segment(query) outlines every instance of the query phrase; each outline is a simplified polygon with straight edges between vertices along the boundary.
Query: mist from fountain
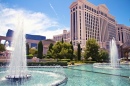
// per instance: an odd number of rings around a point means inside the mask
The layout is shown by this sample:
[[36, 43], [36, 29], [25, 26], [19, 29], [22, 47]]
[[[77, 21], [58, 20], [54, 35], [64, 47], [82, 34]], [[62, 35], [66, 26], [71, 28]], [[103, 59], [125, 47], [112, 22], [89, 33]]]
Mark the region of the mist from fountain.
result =
[[110, 54], [111, 62], [111, 66], [115, 68], [115, 67], [119, 67], [118, 53], [118, 50], [115, 39], [114, 37], [110, 42]]
[[[64, 73], [63, 68], [59, 66], [39, 66], [38, 67], [36, 66], [32, 67], [30, 66], [28, 71], [26, 56], [26, 42], [23, 23], [19, 21], [16, 27], [16, 30], [14, 31], [11, 46], [11, 53], [10, 60], [9, 69], [6, 70], [8, 71], [0, 71], [0, 86], [20, 86], [18, 85], [23, 86], [44, 86], [60, 86], [58, 85], [62, 86], [66, 84], [68, 79]], [[8, 48], [8, 44], [7, 42], [7, 46]], [[7, 74], [6, 76], [3, 74]], [[34, 76], [31, 78], [29, 77]], [[40, 71], [39, 68], [39, 67], [40, 67]], [[1, 78], [2, 76], [2, 80]], [[33, 68], [35, 69], [32, 69]]]
[[109, 53], [110, 57], [109, 55], [110, 59], [110, 63], [94, 63], [93, 66], [99, 68], [103, 68], [114, 69], [112, 68], [116, 69], [120, 69], [119, 61], [118, 56], [118, 50], [114, 36], [113, 38], [110, 42], [109, 45], [110, 43], [110, 55]]
[[16, 78], [24, 78], [22, 77], [27, 78], [28, 76], [27, 66], [26, 55], [26, 43], [25, 34], [23, 28], [23, 23], [19, 22], [16, 28], [17, 28], [14, 32], [11, 46], [13, 49], [11, 53], [10, 62], [9, 66], [8, 75], [6, 77], [7, 79], [10, 78], [8, 79], [13, 78], [11, 79]]

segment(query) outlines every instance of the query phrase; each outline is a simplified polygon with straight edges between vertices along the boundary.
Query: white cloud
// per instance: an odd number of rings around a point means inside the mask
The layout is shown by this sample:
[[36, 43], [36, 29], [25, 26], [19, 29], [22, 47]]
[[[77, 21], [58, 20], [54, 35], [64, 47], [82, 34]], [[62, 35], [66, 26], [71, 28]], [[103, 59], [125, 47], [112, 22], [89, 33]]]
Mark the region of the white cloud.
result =
[[[18, 9], [3, 7], [1, 4], [0, 6], [0, 35], [1, 35], [5, 36], [8, 29], [10, 29], [14, 30], [18, 24], [18, 21], [23, 21], [23, 28], [25, 28], [25, 32], [29, 34], [42, 35], [48, 37], [46, 38], [51, 38], [54, 36], [52, 35], [60, 34], [64, 31], [62, 30], [67, 28], [64, 28], [56, 21], [50, 18], [43, 13], [39, 12], [34, 12], [23, 9]], [[50, 30], [50, 28], [53, 28], [53, 30]], [[68, 31], [68, 28], [67, 29]]]

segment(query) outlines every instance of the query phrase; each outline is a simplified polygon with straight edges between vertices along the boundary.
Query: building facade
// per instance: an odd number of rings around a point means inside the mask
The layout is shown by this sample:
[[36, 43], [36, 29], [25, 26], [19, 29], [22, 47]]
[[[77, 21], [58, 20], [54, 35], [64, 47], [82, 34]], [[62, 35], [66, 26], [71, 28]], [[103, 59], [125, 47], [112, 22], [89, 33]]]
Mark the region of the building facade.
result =
[[117, 24], [117, 28], [118, 34], [117, 32], [118, 36], [119, 45], [120, 49], [119, 48], [120, 51], [118, 52], [122, 52], [118, 55], [121, 55], [119, 56], [127, 59], [129, 58], [130, 60], [130, 27], [126, 26], [122, 24]]
[[[36, 35], [26, 34], [25, 36], [27, 40], [27, 42], [28, 42], [30, 47], [36, 47], [37, 48], [37, 41], [38, 41], [42, 40], [46, 40], [46, 36]], [[11, 37], [12, 38], [14, 31], [10, 29], [9, 28], [6, 34], [6, 37]], [[31, 42], [31, 40], [32, 40], [36, 41], [36, 42]], [[11, 42], [11, 41], [8, 41], [10, 46]]]
[[108, 43], [109, 45], [108, 41], [109, 41], [114, 37], [117, 41], [117, 35], [114, 33], [117, 33], [117, 29], [116, 31], [117, 25], [115, 19], [116, 18], [109, 13], [109, 9], [105, 6], [107, 5], [102, 4], [98, 6], [96, 6], [89, 2], [85, 0], [78, 0], [74, 2], [73, 2], [70, 7], [71, 23], [71, 27], [70, 31], [71, 33], [70, 40], [72, 40], [74, 46], [75, 45], [76, 47], [77, 43], [81, 43], [81, 46], [82, 48], [85, 47], [86, 43], [86, 39], [87, 40], [91, 38], [95, 38], [98, 42], [100, 46], [100, 47], [105, 48], [107, 48]]
[[51, 39], [47, 39], [42, 41], [43, 47], [43, 54], [47, 54], [48, 49], [50, 44], [52, 43], [54, 46], [55, 42], [55, 41]]
[[64, 29], [62, 34], [54, 35], [53, 38], [54, 41], [62, 41], [62, 37], [65, 43], [66, 42], [70, 42], [70, 31], [65, 30]]
[[123, 44], [124, 43], [125, 43], [129, 41], [130, 41], [130, 27], [126, 26], [122, 24], [118, 24], [117, 26], [118, 34], [118, 41]]

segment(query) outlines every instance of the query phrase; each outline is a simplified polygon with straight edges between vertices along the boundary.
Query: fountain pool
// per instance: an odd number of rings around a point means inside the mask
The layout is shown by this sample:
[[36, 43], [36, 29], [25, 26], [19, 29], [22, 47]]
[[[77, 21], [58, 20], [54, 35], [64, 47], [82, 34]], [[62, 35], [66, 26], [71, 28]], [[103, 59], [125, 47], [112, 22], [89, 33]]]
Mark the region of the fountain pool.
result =
[[[67, 78], [64, 74], [64, 71], [59, 71], [63, 69], [62, 68], [58, 66], [54, 66], [54, 69], [51, 71], [40, 71], [34, 70], [36, 71], [31, 70], [29, 71], [27, 66], [26, 53], [26, 41], [23, 27], [23, 23], [19, 21], [16, 27], [16, 30], [14, 32], [12, 41], [11, 45], [12, 49], [10, 58], [10, 62], [8, 67], [5, 68], [8, 68], [4, 71], [1, 71], [0, 74], [1, 77], [0, 82], [0, 86], [20, 86], [18, 85], [25, 86], [56, 86], [63, 85], [67, 83]], [[59, 69], [56, 69], [57, 68]]]
[[63, 86], [67, 83], [67, 79], [68, 79], [63, 73], [59, 73], [62, 71], [59, 71], [63, 68], [57, 67], [59, 68], [54, 68], [52, 69], [48, 67], [49, 70], [41, 70], [43, 71], [39, 70], [43, 68], [39, 68], [35, 67], [36, 68], [29, 68], [29, 71], [28, 71], [31, 75], [31, 77], [30, 78], [14, 79], [6, 79], [5, 76], [8, 72], [7, 70], [6, 72], [7, 68], [1, 68], [2, 71], [0, 73], [0, 86]]
[[121, 67], [119, 63], [118, 54], [118, 50], [115, 39], [114, 37], [110, 42], [110, 63], [97, 63], [93, 64], [93, 66], [99, 68], [103, 68], [116, 69], [120, 69]]
[[[123, 65], [123, 68], [121, 69], [111, 69], [113, 70], [103, 68], [99, 68], [93, 67], [93, 64], [87, 64], [85, 65], [75, 66], [64, 68], [63, 69], [61, 72], [64, 71], [65, 74], [68, 78], [68, 80], [65, 86], [130, 86], [130, 78], [129, 80], [130, 73], [130, 69], [126, 69], [124, 68], [129, 66], [130, 66], [130, 65]], [[31, 77], [31, 80], [26, 81], [22, 84], [24, 85], [3, 85], [6, 86], [31, 86], [29, 85], [34, 86], [47, 86], [42, 83], [46, 82], [44, 83], [49, 82], [51, 81], [47, 81], [48, 79], [46, 81], [46, 77], [44, 78], [43, 79], [44, 75], [42, 76], [41, 74], [35, 73], [33, 72], [30, 74], [35, 75]], [[29, 66], [28, 70], [31, 71], [38, 71], [42, 73], [42, 72], [51, 71], [55, 70], [55, 68], [46, 68], [42, 67], [38, 68], [39, 67], [34, 68], [30, 68]], [[4, 78], [1, 77], [4, 77], [3, 73], [0, 73], [0, 81], [2, 82], [0, 82], [0, 86], [4, 86], [2, 85], [1, 84], [3, 83], [1, 80]], [[0, 71], [6, 71], [7, 69], [3, 67], [0, 67]], [[56, 68], [58, 73], [59, 70], [60, 72], [59, 68]], [[36, 78], [36, 81], [34, 78], [36, 77], [40, 77], [38, 78]], [[4, 83], [12, 83], [10, 82], [4, 82]], [[61, 77], [62, 79], [65, 77]], [[33, 79], [35, 80], [33, 82]], [[38, 74], [38, 76], [36, 75]]]

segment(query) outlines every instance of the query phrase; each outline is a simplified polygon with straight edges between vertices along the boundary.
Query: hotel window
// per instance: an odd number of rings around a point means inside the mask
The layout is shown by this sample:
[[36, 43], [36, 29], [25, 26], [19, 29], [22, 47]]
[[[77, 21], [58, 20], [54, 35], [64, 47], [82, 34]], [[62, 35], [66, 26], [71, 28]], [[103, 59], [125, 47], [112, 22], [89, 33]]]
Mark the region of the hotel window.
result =
[[95, 14], [96, 12], [96, 10], [94, 9]]
[[91, 10], [91, 7], [88, 8]]
[[73, 11], [75, 11], [75, 8], [73, 8]]
[[88, 9], [89, 9], [88, 5], [87, 8]]
[[86, 9], [86, 4], [85, 7]]
[[91, 18], [93, 18], [93, 15], [91, 15]]
[[101, 15], [103, 15], [103, 12], [101, 12]]

